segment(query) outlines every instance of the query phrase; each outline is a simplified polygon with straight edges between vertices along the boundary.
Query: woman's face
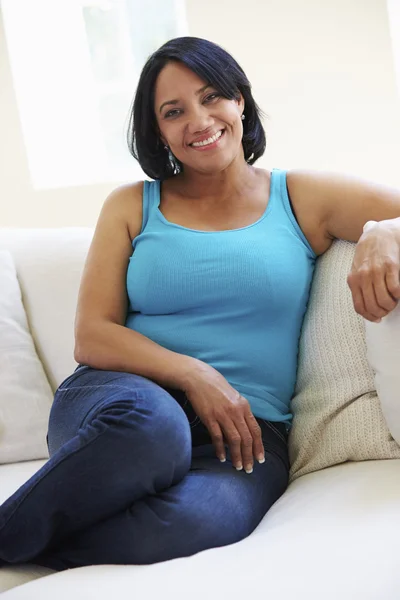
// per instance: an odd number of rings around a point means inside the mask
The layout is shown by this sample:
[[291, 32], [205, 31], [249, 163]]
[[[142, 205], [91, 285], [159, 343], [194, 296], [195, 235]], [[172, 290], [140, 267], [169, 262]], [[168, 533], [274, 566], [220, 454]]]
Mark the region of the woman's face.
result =
[[[184, 165], [203, 172], [213, 172], [226, 168], [232, 161], [243, 153], [242, 143], [243, 129], [241, 117], [244, 109], [244, 100], [231, 100], [219, 95], [216, 89], [209, 85], [181, 63], [171, 62], [164, 67], [157, 79], [155, 89], [155, 112], [162, 143], [169, 146], [172, 152]], [[192, 144], [204, 140], [210, 142], [212, 136], [221, 136], [210, 144], [197, 146]]]

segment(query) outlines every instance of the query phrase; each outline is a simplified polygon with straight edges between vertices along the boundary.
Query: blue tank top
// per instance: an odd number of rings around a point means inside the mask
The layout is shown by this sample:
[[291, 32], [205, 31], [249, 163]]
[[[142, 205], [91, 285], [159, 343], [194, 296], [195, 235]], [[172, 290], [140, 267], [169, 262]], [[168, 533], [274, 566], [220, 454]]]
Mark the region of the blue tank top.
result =
[[255, 223], [238, 229], [222, 231], [199, 231], [169, 222], [160, 211], [160, 180], [145, 181], [143, 193], [143, 219], [141, 231], [132, 242], [133, 249], [127, 272], [128, 313], [125, 325], [172, 351], [194, 357], [214, 367], [249, 403], [255, 417], [291, 424], [290, 404], [296, 380], [298, 347], [301, 328], [307, 305], [316, 256], [294, 217], [287, 192], [286, 171], [274, 169], [271, 174], [270, 196], [265, 212]]

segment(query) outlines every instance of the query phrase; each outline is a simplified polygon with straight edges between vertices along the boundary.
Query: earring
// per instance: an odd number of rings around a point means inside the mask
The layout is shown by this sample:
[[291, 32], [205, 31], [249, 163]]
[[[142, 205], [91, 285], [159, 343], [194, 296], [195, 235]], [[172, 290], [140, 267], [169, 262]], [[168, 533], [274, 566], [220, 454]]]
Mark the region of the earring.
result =
[[245, 119], [245, 115], [243, 114], [242, 113], [241, 119], [244, 120]]
[[168, 151], [169, 149], [170, 148], [166, 145], [164, 145], [164, 149]]

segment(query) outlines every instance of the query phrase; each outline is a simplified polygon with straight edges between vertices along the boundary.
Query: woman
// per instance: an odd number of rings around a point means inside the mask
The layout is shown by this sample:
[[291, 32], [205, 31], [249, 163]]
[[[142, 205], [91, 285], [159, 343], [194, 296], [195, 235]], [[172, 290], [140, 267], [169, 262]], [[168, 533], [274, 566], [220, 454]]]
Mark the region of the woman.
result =
[[[265, 150], [265, 136], [248, 80], [237, 62], [218, 45], [194, 37], [171, 39], [148, 59], [139, 81], [130, 123], [130, 149], [151, 180], [119, 187], [107, 198], [100, 215], [82, 279], [77, 310], [75, 358], [80, 366], [57, 389], [50, 416], [48, 438], [50, 460], [0, 508], [0, 557], [4, 563], [33, 562], [57, 569], [104, 563], [146, 564], [190, 555], [208, 548], [230, 544], [249, 536], [288, 485], [287, 437], [291, 422], [290, 403], [295, 383], [298, 342], [316, 257], [325, 252], [336, 237], [359, 242], [349, 280], [356, 311], [375, 322], [394, 308], [399, 297], [400, 196], [398, 192], [322, 173], [257, 169], [253, 165]], [[365, 234], [362, 226], [373, 220]]]

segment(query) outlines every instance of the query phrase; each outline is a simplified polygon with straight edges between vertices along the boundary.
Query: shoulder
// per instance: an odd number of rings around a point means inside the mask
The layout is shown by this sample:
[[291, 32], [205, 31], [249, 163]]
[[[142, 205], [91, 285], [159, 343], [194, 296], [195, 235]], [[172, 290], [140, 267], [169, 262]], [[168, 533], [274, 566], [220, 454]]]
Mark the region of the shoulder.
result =
[[326, 173], [320, 172], [315, 170], [299, 169], [291, 169], [287, 171], [286, 177], [288, 190], [294, 195], [301, 197], [317, 197], [319, 192], [319, 188], [327, 184], [327, 177]]
[[302, 169], [292, 169], [286, 171], [286, 180], [288, 193], [298, 222], [303, 232], [317, 255], [324, 253], [330, 246], [332, 242], [332, 237], [327, 233], [326, 222], [331, 192], [335, 185], [336, 178], [333, 174], [310, 170]]
[[112, 191], [107, 197], [103, 205], [102, 213], [113, 219], [120, 219], [124, 221], [128, 229], [131, 239], [137, 236], [141, 229], [142, 217], [142, 199], [143, 195], [144, 181], [139, 181], [121, 185]]
[[325, 171], [299, 169], [287, 170], [287, 185], [289, 190], [298, 197], [302, 198], [306, 201], [311, 199], [316, 204], [315, 208], [324, 215], [338, 196], [349, 192], [353, 193], [365, 189], [365, 182], [358, 178], [348, 174]]
[[116, 210], [123, 210], [124, 207], [131, 206], [132, 203], [137, 203], [141, 202], [143, 193], [144, 181], [140, 181], [136, 182], [128, 183], [120, 186], [110, 192], [105, 201], [108, 206], [112, 206]]

